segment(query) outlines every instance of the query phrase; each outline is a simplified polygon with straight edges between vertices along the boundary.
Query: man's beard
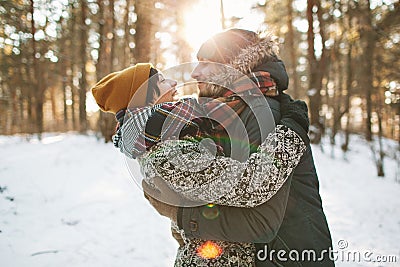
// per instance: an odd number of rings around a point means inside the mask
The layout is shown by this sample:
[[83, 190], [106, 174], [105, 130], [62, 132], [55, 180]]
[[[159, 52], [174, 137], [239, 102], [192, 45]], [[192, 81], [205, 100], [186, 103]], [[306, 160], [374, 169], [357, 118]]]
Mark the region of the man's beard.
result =
[[222, 86], [219, 86], [214, 84], [202, 82], [201, 81], [198, 85], [199, 91], [199, 97], [215, 98], [223, 96], [226, 91]]

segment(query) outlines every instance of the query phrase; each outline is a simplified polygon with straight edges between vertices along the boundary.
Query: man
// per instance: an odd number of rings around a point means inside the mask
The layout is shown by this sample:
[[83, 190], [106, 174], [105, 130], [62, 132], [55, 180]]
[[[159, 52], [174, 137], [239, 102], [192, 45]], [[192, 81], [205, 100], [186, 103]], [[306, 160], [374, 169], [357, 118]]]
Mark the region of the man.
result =
[[[330, 233], [322, 207], [322, 203], [319, 193], [319, 185], [308, 137], [308, 119], [307, 110], [302, 102], [292, 100], [282, 92], [288, 87], [288, 77], [283, 64], [277, 57], [277, 48], [273, 46], [265, 46], [264, 39], [258, 37], [254, 32], [238, 29], [232, 29], [216, 35], [202, 45], [197, 55], [200, 62], [193, 72], [192, 77], [198, 81], [199, 97], [218, 97], [225, 92], [219, 87], [208, 86], [209, 76], [215, 73], [215, 63], [228, 64], [234, 68], [246, 74], [257, 71], [265, 71], [270, 73], [276, 84], [280, 95], [274, 98], [265, 97], [272, 111], [275, 121], [282, 123], [298, 133], [307, 145], [307, 149], [291, 176], [277, 193], [268, 201], [254, 208], [239, 208], [226, 206], [174, 207], [149, 197], [150, 203], [157, 209], [160, 214], [168, 217], [175, 221], [188, 238], [200, 238], [206, 240], [224, 240], [234, 242], [250, 242], [255, 244], [257, 249], [257, 267], [266, 266], [302, 266], [306, 267], [319, 266], [329, 267], [335, 265], [330, 256], [332, 244]], [[266, 108], [259, 99], [252, 99], [239, 115], [246, 129], [249, 142], [248, 151], [252, 154], [261, 143], [264, 129], [264, 125], [258, 123], [257, 114]], [[226, 156], [235, 156], [229, 154], [232, 141], [227, 138], [220, 138], [220, 145], [227, 151]], [[165, 194], [170, 194], [164, 186], [161, 190]], [[218, 214], [218, 216], [205, 216], [205, 213]]]

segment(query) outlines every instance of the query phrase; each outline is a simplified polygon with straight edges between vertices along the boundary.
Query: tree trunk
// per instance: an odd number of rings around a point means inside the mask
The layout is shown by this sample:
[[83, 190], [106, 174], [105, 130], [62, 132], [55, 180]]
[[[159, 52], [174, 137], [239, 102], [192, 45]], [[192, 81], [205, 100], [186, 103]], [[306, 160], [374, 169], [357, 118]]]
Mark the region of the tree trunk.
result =
[[367, 38], [371, 41], [367, 41], [366, 52], [365, 50], [364, 56], [365, 60], [363, 66], [365, 67], [363, 67], [365, 71], [365, 75], [362, 79], [363, 89], [365, 90], [366, 104], [366, 140], [368, 141], [372, 141], [372, 121], [371, 123], [372, 117], [372, 92], [373, 88], [372, 79], [372, 69], [373, 51], [374, 49], [372, 43], [369, 42], [373, 41], [369, 38]]
[[346, 153], [348, 150], [350, 138], [350, 125], [351, 117], [350, 108], [351, 90], [353, 77], [352, 66], [352, 52], [353, 46], [351, 42], [350, 41], [347, 56], [346, 81], [346, 88], [345, 105], [345, 109], [347, 118], [345, 132], [345, 138], [344, 142], [342, 146], [342, 150]]
[[[326, 68], [325, 60], [326, 54], [324, 30], [324, 23], [322, 19], [322, 12], [320, 2], [320, 0], [307, 0], [307, 9], [308, 31], [307, 33], [308, 47], [309, 81], [309, 87], [308, 92], [310, 111], [310, 122], [314, 127], [316, 132], [313, 136], [312, 143], [320, 143], [320, 138], [324, 131], [324, 126], [320, 119], [319, 115], [321, 104], [321, 96], [320, 92], [322, 87], [322, 81]], [[318, 60], [315, 54], [315, 34], [313, 25], [317, 18], [319, 23], [319, 34], [321, 35], [322, 43], [322, 53], [320, 59]], [[314, 14], [313, 8], [317, 8], [316, 14]]]
[[67, 77], [67, 72], [68, 60], [69, 54], [67, 57], [67, 51], [70, 44], [70, 40], [68, 40], [67, 36], [63, 35], [60, 46], [60, 61], [59, 59], [60, 64], [59, 64], [61, 79], [61, 89], [63, 97], [63, 115], [64, 129], [67, 130], [68, 118], [68, 113], [67, 96], [66, 91], [68, 78]]
[[114, 4], [115, 6], [114, 0], [109, 0], [110, 8], [110, 12], [111, 28], [110, 30], [112, 34], [111, 33], [112, 39], [111, 37], [110, 52], [110, 58], [109, 56], [110, 64], [110, 68], [111, 72], [115, 71], [116, 67], [115, 64], [114, 64], [117, 59], [115, 58], [116, 40], [116, 34], [115, 30], [116, 26], [116, 21], [114, 11]]
[[[111, 72], [112, 65], [111, 56], [111, 44], [106, 35], [112, 31], [111, 27], [113, 18], [110, 16], [114, 16], [113, 8], [108, 9], [109, 11], [108, 13], [106, 8], [105, 10], [104, 1], [98, 0], [100, 22], [99, 27], [99, 33], [100, 35], [98, 60], [96, 66], [96, 70], [97, 80], [99, 80], [109, 73]], [[111, 113], [100, 112], [99, 119], [97, 123], [99, 129], [106, 143], [111, 141], [114, 133], [115, 125], [115, 118]]]
[[77, 129], [76, 124], [75, 104], [76, 96], [75, 98], [76, 93], [75, 84], [74, 86], [75, 65], [74, 65], [76, 61], [77, 56], [76, 55], [76, 50], [77, 48], [74, 41], [76, 37], [75, 31], [76, 17], [76, 10], [73, 4], [70, 4], [71, 10], [71, 15], [70, 34], [70, 38], [72, 41], [70, 43], [69, 49], [71, 54], [70, 55], [69, 65], [70, 71], [70, 76], [69, 78], [71, 94], [71, 104], [70, 104], [72, 123], [72, 129], [75, 130]]
[[50, 87], [50, 96], [51, 104], [52, 118], [54, 122], [56, 122], [58, 118], [57, 109], [57, 102], [56, 97], [57, 99], [56, 92], [56, 88], [54, 87]]
[[136, 25], [135, 44], [135, 58], [137, 62], [151, 62], [152, 56], [152, 43], [154, 42], [155, 26], [153, 21], [155, 0], [150, 0], [146, 1], [135, 1], [135, 10], [137, 17]]
[[32, 0], [30, 2], [30, 11], [32, 15], [31, 23], [32, 45], [33, 67], [34, 65], [33, 71], [32, 69], [33, 75], [33, 88], [35, 88], [35, 100], [34, 104], [36, 116], [36, 131], [38, 135], [40, 141], [42, 136], [43, 130], [43, 106], [44, 98], [43, 81], [41, 69], [41, 65], [39, 60], [37, 47], [36, 45], [36, 41], [34, 37], [36, 32], [34, 16], [34, 1]]
[[81, 14], [80, 37], [80, 50], [81, 68], [80, 66], [81, 72], [80, 78], [79, 97], [79, 112], [80, 132], [83, 133], [87, 131], [86, 103], [86, 90], [87, 84], [86, 71], [87, 55], [86, 51], [87, 43], [87, 38], [86, 15], [86, 4], [85, 0], [81, 0]]
[[377, 163], [377, 174], [379, 177], [383, 177], [385, 176], [384, 169], [384, 157], [385, 155], [382, 140], [383, 136], [382, 121], [381, 110], [379, 110], [377, 111], [378, 121], [378, 133], [379, 151], [379, 157]]
[[299, 97], [299, 92], [301, 88], [300, 89], [299, 79], [297, 73], [297, 49], [295, 46], [294, 42], [295, 36], [294, 37], [293, 15], [293, 0], [288, 0], [287, 2], [288, 16], [288, 20], [287, 24], [288, 28], [288, 48], [290, 52], [290, 65], [289, 72], [293, 82], [293, 85], [292, 90], [294, 99], [298, 99]]
[[361, 89], [365, 91], [366, 109], [366, 131], [365, 133], [367, 141], [372, 141], [372, 121], [371, 123], [372, 115], [372, 103], [373, 81], [373, 71], [374, 51], [376, 44], [376, 33], [373, 28], [372, 21], [372, 12], [370, 8], [370, 1], [368, 0], [362, 2], [360, 8], [361, 12], [360, 23], [360, 34], [362, 47], [363, 49], [361, 57], [361, 65], [363, 66], [361, 75], [360, 82]]
[[220, 0], [220, 6], [221, 26], [224, 31], [226, 28], [226, 20], [225, 16], [224, 5], [223, 0]]
[[130, 10], [131, 4], [131, 0], [126, 0], [125, 14], [124, 21], [124, 30], [125, 34], [124, 35], [125, 45], [123, 51], [123, 66], [124, 68], [128, 67], [131, 63], [131, 52], [130, 46], [131, 40], [130, 36], [131, 36], [130, 30], [131, 26], [129, 19]]
[[[343, 78], [345, 74], [343, 70], [343, 62], [342, 57], [339, 51], [339, 46], [336, 46], [332, 49], [331, 60], [334, 70], [335, 80], [333, 100], [332, 106], [333, 110], [333, 119], [331, 137], [331, 144], [336, 146], [336, 136], [341, 128], [341, 122], [342, 118], [346, 113], [346, 107], [342, 107], [342, 99], [344, 94], [343, 89], [344, 85]], [[330, 96], [328, 92], [328, 98]]]
[[[385, 88], [377, 87], [375, 93], [375, 111], [377, 115], [378, 123], [378, 140], [379, 148], [378, 159], [376, 163], [378, 177], [385, 177], [384, 168], [384, 161], [385, 153], [383, 145], [383, 128], [384, 102], [384, 96]], [[384, 77], [381, 72], [376, 72], [373, 78], [378, 84], [382, 84]], [[377, 63], [382, 62], [382, 59], [380, 55], [377, 55], [376, 60]]]

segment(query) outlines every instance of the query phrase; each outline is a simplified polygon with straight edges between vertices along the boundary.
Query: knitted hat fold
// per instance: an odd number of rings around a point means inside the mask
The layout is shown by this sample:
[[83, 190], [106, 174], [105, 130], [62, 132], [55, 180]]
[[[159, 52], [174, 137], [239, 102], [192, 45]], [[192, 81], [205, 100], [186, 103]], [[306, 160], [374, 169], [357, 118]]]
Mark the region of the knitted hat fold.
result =
[[139, 63], [135, 65], [119, 71], [108, 74], [92, 87], [91, 91], [98, 105], [103, 111], [115, 114], [119, 111], [127, 108], [133, 96], [134, 96], [131, 105], [138, 107], [146, 105], [147, 86], [143, 86], [139, 91], [138, 89], [149, 79], [150, 69], [154, 67], [149, 63]]

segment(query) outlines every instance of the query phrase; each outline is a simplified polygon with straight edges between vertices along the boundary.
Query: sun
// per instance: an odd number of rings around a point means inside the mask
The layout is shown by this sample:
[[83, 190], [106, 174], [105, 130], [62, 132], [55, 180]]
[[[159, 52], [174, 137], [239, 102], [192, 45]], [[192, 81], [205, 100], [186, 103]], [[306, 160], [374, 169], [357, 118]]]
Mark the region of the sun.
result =
[[[202, 43], [215, 34], [222, 31], [222, 27], [220, 19], [220, 10], [219, 1], [199, 1], [198, 4], [191, 6], [186, 12], [184, 19], [185, 23], [185, 27], [184, 31], [186, 40], [194, 51], [197, 51], [200, 47]], [[195, 52], [192, 56], [193, 59], [195, 59]]]

